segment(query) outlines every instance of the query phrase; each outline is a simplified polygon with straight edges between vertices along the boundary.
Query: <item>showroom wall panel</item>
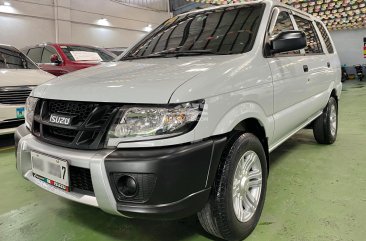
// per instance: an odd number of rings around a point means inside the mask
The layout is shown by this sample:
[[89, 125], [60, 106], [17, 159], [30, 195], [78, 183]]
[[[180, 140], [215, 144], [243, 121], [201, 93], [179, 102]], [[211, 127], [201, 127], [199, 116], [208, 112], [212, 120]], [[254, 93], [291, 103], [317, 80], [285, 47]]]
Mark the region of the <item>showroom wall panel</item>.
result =
[[74, 43], [96, 45], [103, 47], [126, 47], [146, 34], [145, 28], [150, 25], [154, 27], [170, 16], [167, 12], [156, 11], [123, 5], [110, 0], [42, 0], [38, 1], [34, 0], [9, 0], [12, 6], [0, 6], [0, 43], [13, 45], [19, 48], [30, 45], [46, 42], [57, 42]]
[[101, 47], [127, 47], [133, 43], [138, 39], [145, 35], [145, 33], [136, 31], [130, 31], [122, 29], [112, 28], [106, 28], [98, 26], [81, 24], [73, 23], [71, 28], [72, 32], [73, 39], [73, 43], [83, 44], [94, 45]]
[[13, 45], [19, 48], [32, 44], [37, 43], [46, 42], [44, 41], [55, 42], [55, 34], [54, 21], [49, 19], [36, 18], [24, 16], [16, 15], [4, 15], [0, 14], [0, 43]]
[[366, 64], [366, 60], [364, 57], [363, 51], [364, 41], [363, 41], [366, 36], [366, 29], [360, 29], [358, 30], [348, 30], [334, 31], [330, 32], [331, 35], [334, 42], [340, 58], [342, 64], [346, 64], [348, 66], [359, 64]]

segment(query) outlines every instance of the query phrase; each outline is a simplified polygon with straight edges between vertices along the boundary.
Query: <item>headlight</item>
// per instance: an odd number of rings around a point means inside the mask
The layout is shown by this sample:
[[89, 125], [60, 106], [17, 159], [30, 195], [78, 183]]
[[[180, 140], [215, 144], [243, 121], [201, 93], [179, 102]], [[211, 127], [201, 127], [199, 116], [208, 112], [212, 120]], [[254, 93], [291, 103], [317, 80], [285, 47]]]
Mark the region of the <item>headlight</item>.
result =
[[27, 127], [31, 130], [33, 122], [34, 114], [35, 109], [37, 104], [38, 99], [33, 97], [28, 97], [26, 101], [25, 108], [25, 122]]
[[108, 134], [108, 141], [117, 139], [121, 141], [135, 141], [157, 139], [179, 135], [187, 132], [193, 129], [200, 117], [203, 107], [204, 102], [202, 101], [186, 103], [170, 107], [133, 107], [121, 109], [117, 121], [111, 128]]

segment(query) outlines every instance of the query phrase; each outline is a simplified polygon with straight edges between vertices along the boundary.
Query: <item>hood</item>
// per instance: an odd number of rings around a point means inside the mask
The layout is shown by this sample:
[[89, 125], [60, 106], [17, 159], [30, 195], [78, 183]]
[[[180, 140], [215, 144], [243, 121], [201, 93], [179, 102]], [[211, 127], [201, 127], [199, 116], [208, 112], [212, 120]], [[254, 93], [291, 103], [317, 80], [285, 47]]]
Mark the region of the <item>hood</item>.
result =
[[64, 75], [45, 84], [35, 90], [34, 95], [41, 98], [80, 101], [107, 102], [124, 103], [168, 103], [170, 98], [176, 89], [187, 81], [199, 74], [212, 68], [220, 62], [219, 58], [229, 56], [196, 56], [194, 57], [137, 59], [128, 61], [114, 62], [107, 63], [79, 71]]
[[0, 87], [7, 86], [36, 86], [42, 84], [51, 79], [55, 77], [55, 76], [44, 71], [37, 69], [1, 69], [0, 72]]

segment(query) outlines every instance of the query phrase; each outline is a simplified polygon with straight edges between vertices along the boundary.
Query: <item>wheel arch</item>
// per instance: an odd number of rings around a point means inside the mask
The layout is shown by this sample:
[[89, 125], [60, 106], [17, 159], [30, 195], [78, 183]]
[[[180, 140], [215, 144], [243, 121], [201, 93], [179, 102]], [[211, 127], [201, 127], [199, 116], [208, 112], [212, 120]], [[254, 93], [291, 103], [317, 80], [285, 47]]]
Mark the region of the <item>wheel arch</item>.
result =
[[331, 93], [330, 97], [334, 97], [337, 102], [338, 102], [338, 99], [337, 90], [334, 88]]
[[259, 139], [263, 146], [266, 155], [268, 172], [269, 170], [269, 161], [270, 157], [269, 155], [268, 136], [264, 126], [261, 122], [261, 121], [256, 118], [251, 117], [245, 119], [240, 122], [233, 128], [232, 132], [236, 132], [249, 133], [253, 134]]

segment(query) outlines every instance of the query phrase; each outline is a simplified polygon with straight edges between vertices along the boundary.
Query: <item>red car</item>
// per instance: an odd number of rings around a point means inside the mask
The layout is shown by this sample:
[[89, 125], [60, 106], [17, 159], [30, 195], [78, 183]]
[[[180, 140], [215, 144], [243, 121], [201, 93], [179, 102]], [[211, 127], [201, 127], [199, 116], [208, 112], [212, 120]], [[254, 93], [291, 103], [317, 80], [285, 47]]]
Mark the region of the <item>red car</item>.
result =
[[22, 52], [39, 65], [41, 69], [50, 73], [54, 75], [59, 76], [71, 72], [96, 65], [102, 62], [108, 62], [114, 60], [117, 56], [107, 50], [95, 47], [82, 45], [70, 44], [58, 44], [46, 43], [38, 45], [24, 48]]

